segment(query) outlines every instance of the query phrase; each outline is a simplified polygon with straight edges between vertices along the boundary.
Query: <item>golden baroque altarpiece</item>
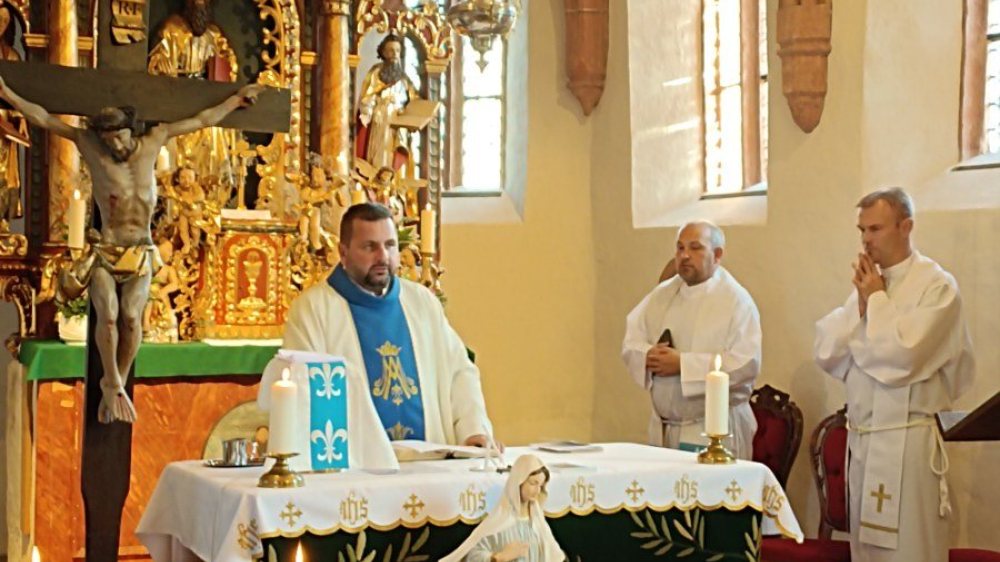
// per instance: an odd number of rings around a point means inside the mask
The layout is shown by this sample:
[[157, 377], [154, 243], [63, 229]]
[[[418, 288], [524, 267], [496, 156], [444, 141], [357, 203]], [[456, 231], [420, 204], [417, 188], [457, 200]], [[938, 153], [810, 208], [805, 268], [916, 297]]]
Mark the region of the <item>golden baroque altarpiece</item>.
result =
[[[420, 232], [436, 238], [438, 228], [421, 223], [438, 221], [441, 186], [440, 170], [428, 163], [441, 157], [444, 118], [425, 121], [419, 159], [411, 155], [403, 166], [379, 168], [354, 152], [357, 94], [362, 41], [392, 34], [410, 39], [422, 73], [419, 97], [432, 102], [441, 98], [442, 77], [453, 55], [452, 30], [438, 4], [432, 1], [407, 10], [400, 0], [244, 0], [261, 25], [254, 53], [239, 53], [248, 43], [227, 40], [224, 29], [211, 24], [207, 32], [194, 36], [177, 13], [149, 24], [149, 73], [228, 81], [248, 78], [292, 91], [290, 132], [262, 139], [227, 129], [209, 129], [179, 138], [166, 147], [156, 163], [159, 203], [152, 236], [165, 265], [154, 277], [144, 321], [147, 338], [157, 341], [208, 339], [267, 339], [280, 337], [288, 305], [301, 290], [325, 279], [338, 260], [339, 219], [350, 204], [366, 199], [383, 203], [394, 211], [401, 234], [401, 276], [424, 283], [440, 294], [437, 240], [420, 242]], [[19, 181], [0, 181], [3, 200], [24, 205], [0, 220], [0, 298], [16, 304], [20, 328], [6, 340], [7, 349], [17, 356], [22, 338], [55, 337], [55, 310], [60, 303], [59, 275], [89, 250], [67, 250], [70, 199], [76, 189], [89, 198], [89, 179], [74, 150], [34, 129], [17, 138], [18, 115], [0, 109], [0, 154], [16, 154], [10, 165], [23, 172]], [[83, 66], [94, 65], [94, 38], [84, 31], [93, 27], [77, 21], [76, 3], [60, 0], [43, 9], [28, 0], [6, 2], [22, 32], [21, 60]], [[258, 68], [252, 76], [240, 78], [237, 72], [247, 66]], [[17, 232], [11, 220], [24, 217], [24, 234]], [[0, 53], [12, 52], [11, 45], [0, 45]]]

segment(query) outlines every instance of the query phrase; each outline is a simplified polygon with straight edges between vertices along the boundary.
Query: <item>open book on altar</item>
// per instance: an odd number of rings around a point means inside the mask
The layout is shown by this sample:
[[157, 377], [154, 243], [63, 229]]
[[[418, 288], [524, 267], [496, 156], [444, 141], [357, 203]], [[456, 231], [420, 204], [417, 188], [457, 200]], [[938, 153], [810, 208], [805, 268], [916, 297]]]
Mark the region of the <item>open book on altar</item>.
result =
[[432, 120], [441, 104], [437, 101], [422, 99], [413, 99], [406, 105], [402, 111], [391, 117], [390, 124], [394, 126], [406, 128], [412, 130], [421, 130]]
[[400, 440], [392, 442], [393, 451], [400, 462], [427, 460], [483, 458], [489, 455], [490, 450], [482, 447], [437, 444], [419, 440]]
[[258, 394], [258, 405], [262, 411], [270, 411], [272, 385], [281, 380], [283, 371], [288, 370], [289, 379], [295, 386], [295, 407], [290, 414], [294, 416], [294, 452], [299, 453], [288, 461], [290, 465], [296, 471], [319, 471], [335, 469], [356, 468], [372, 470], [396, 470], [398, 466], [394, 453], [367, 391], [367, 383], [361, 370], [342, 357], [303, 351], [280, 349], [264, 369]]

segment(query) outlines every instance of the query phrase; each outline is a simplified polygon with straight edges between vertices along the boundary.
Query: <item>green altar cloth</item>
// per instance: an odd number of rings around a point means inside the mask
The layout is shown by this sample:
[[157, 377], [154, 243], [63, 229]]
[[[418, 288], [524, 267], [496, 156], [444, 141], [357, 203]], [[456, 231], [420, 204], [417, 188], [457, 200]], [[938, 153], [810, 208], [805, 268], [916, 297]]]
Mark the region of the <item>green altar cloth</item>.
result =
[[[142, 343], [135, 363], [136, 377], [143, 378], [182, 376], [243, 375], [259, 375], [278, 349], [278, 346], [214, 346], [199, 342], [177, 343]], [[27, 379], [33, 381], [83, 378], [87, 353], [86, 346], [69, 345], [56, 340], [24, 340], [21, 345], [19, 360], [26, 367]]]

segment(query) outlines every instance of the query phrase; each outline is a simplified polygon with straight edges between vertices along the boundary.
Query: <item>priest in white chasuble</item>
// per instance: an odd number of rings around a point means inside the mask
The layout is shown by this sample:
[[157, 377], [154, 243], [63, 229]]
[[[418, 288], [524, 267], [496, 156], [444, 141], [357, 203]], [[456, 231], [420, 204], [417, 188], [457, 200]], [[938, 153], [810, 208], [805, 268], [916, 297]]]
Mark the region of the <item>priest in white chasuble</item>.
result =
[[348, 368], [364, 373], [370, 396], [384, 428], [391, 440], [416, 439], [437, 443], [486, 446], [492, 430], [487, 414], [478, 369], [469, 359], [464, 344], [447, 320], [436, 296], [424, 286], [395, 276], [399, 261], [397, 230], [389, 210], [378, 204], [364, 203], [349, 208], [342, 219], [340, 237], [341, 261], [325, 283], [316, 284], [305, 291], [292, 303], [284, 334], [284, 349], [325, 353], [344, 357]]
[[723, 231], [707, 220], [685, 224], [677, 235], [675, 261], [678, 273], [662, 282], [628, 314], [622, 356], [634, 381], [650, 392], [654, 411], [650, 426], [650, 440], [653, 444], [690, 450], [708, 443], [702, 436], [705, 407], [705, 376], [712, 370], [715, 356], [721, 356], [723, 370], [730, 374], [730, 445], [738, 458], [751, 459], [756, 421], [748, 402], [755, 379], [759, 373], [761, 354], [761, 332], [758, 310], [750, 295], [721, 264], [725, 243]]
[[858, 204], [858, 224], [864, 249], [854, 265], [853, 289], [845, 303], [817, 322], [814, 352], [819, 367], [846, 384], [849, 431], [849, 501], [852, 560], [856, 562], [875, 561], [943, 561], [948, 559], [948, 522], [951, 510], [945, 473], [948, 469], [947, 457], [933, 414], [949, 408], [952, 401], [970, 386], [975, 372], [971, 343], [962, 312], [961, 299], [955, 279], [935, 262], [912, 249], [910, 237], [914, 222], [912, 201], [902, 189], [894, 188], [868, 194]]

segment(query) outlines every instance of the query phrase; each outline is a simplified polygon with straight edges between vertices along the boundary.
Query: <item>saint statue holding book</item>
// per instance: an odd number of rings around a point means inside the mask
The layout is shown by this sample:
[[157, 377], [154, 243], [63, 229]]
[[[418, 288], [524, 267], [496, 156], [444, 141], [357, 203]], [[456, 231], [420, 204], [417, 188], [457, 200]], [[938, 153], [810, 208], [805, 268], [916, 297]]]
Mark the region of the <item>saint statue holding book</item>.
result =
[[[149, 53], [147, 71], [151, 74], [203, 79], [222, 82], [235, 82], [237, 77], [237, 57], [228, 40], [218, 25], [214, 23], [211, 11], [212, 0], [186, 0], [183, 12], [171, 15], [161, 24], [157, 35], [158, 41]], [[214, 178], [224, 185], [234, 186], [232, 162], [237, 131], [212, 126], [174, 139], [166, 146], [169, 157], [169, 171], [175, 171], [183, 167], [192, 168], [200, 179]]]

